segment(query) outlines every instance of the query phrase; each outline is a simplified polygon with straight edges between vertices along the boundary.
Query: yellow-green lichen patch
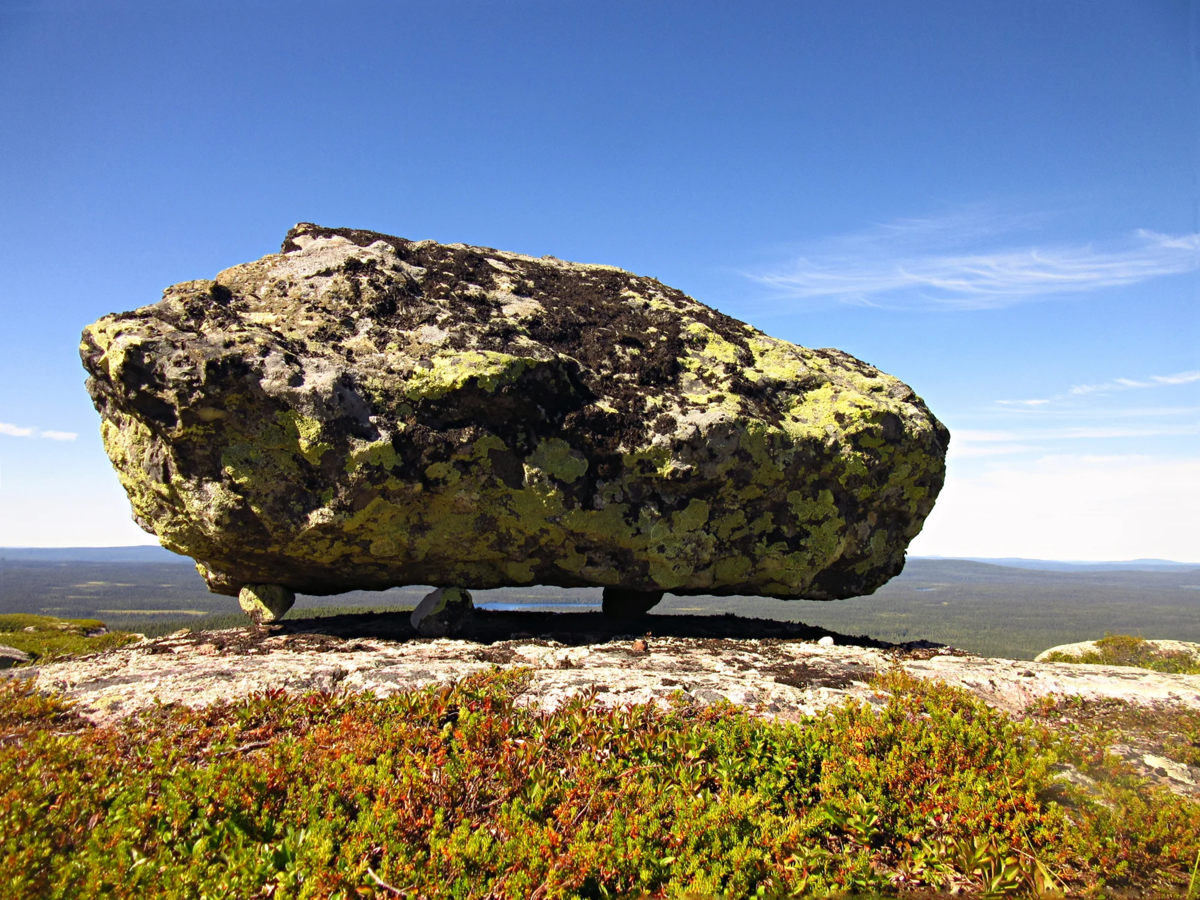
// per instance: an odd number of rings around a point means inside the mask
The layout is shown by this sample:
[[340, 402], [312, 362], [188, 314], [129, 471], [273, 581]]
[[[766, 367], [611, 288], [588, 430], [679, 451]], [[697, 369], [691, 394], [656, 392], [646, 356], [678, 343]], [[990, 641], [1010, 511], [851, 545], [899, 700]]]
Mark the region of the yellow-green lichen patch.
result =
[[745, 378], [755, 382], [768, 380], [783, 384], [804, 384], [812, 374], [810, 351], [781, 340], [759, 334], [749, 337], [748, 344], [753, 358], [753, 364], [745, 369]]
[[274, 493], [280, 480], [292, 480], [298, 475], [301, 457], [311, 463], [319, 462], [319, 454], [313, 459], [317, 448], [322, 453], [332, 448], [328, 445], [314, 445], [304, 441], [295, 425], [294, 418], [282, 413], [278, 417], [279, 424], [267, 423], [257, 431], [247, 432], [236, 429], [228, 429], [224, 437], [225, 445], [221, 458], [223, 472], [243, 493], [252, 503]]
[[692, 532], [701, 529], [708, 521], [710, 507], [707, 502], [697, 499], [692, 499], [686, 508], [673, 514], [673, 529], [677, 532]]
[[[741, 353], [739, 347], [720, 335], [709, 326], [699, 322], [692, 321], [683, 329], [684, 333], [700, 341], [697, 351], [700, 356], [717, 363], [736, 365], [741, 362]], [[690, 356], [691, 361], [695, 362], [695, 356]]]
[[106, 452], [117, 471], [123, 486], [134, 502], [135, 512], [150, 515], [158, 503], [174, 499], [170, 485], [159, 478], [152, 477], [151, 471], [162, 471], [162, 464], [154, 460], [155, 454], [163, 452], [153, 433], [140, 421], [132, 417], [115, 418], [101, 422], [101, 432]]
[[466, 351], [452, 354], [434, 354], [428, 361], [429, 367], [417, 366], [405, 382], [404, 392], [409, 400], [437, 399], [462, 388], [472, 381], [485, 391], [494, 392], [498, 386], [515, 382], [527, 370], [545, 361], [490, 351]]
[[752, 568], [752, 561], [744, 556], [734, 556], [720, 558], [714, 565], [714, 576], [717, 583], [721, 585], [735, 585], [743, 581]]
[[333, 448], [331, 444], [321, 440], [323, 426], [319, 420], [304, 415], [293, 410], [289, 410], [278, 413], [277, 420], [295, 441], [300, 454], [309, 462], [315, 465], [319, 464], [322, 454]]
[[841, 555], [846, 524], [839, 514], [832, 491], [823, 488], [813, 498], [800, 491], [789, 492], [787, 498], [796, 520], [807, 533], [803, 551], [807, 557], [805, 568], [818, 568], [830, 564]]
[[728, 541], [735, 539], [745, 532], [746, 518], [744, 510], [738, 509], [732, 513], [722, 517], [715, 522], [715, 533], [719, 540]]
[[556, 565], [566, 571], [573, 573], [579, 573], [587, 563], [587, 556], [579, 552], [576, 546], [568, 540], [561, 549], [561, 554], [555, 561]]
[[585, 474], [589, 465], [587, 459], [563, 440], [555, 438], [539, 443], [527, 461], [527, 465], [569, 485]]
[[752, 464], [750, 479], [753, 485], [768, 488], [785, 480], [784, 457], [777, 448], [780, 435], [779, 430], [769, 425], [757, 422], [749, 422], [739, 436], [739, 448], [749, 454]]
[[878, 406], [859, 393], [842, 389], [830, 382], [807, 392], [786, 410], [782, 426], [794, 440], [813, 439], [825, 440], [859, 430], [878, 415]]
[[397, 463], [397, 457], [392, 439], [364, 443], [359, 441], [357, 446], [353, 446], [348, 453], [345, 470], [347, 474], [352, 474], [365, 465], [378, 466], [388, 470]]

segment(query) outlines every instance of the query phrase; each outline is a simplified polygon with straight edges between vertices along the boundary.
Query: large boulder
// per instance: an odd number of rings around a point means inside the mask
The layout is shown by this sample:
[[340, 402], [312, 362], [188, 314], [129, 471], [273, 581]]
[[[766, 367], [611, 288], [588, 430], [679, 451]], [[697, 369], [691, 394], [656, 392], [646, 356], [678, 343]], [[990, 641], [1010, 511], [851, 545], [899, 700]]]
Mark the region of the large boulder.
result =
[[825, 600], [870, 593], [902, 569], [906, 545], [920, 530], [942, 486], [949, 433], [907, 385], [842, 352], [799, 348], [718, 312], [659, 282], [612, 267], [303, 224], [289, 232], [280, 253], [169, 288], [157, 304], [103, 318], [84, 330], [81, 351], [105, 444], [141, 526], [175, 552], [193, 556], [213, 592], [235, 595], [248, 584], [319, 595], [416, 583], [479, 588], [520, 585], [607, 586], [626, 611], [639, 609], [638, 594], [742, 594]]

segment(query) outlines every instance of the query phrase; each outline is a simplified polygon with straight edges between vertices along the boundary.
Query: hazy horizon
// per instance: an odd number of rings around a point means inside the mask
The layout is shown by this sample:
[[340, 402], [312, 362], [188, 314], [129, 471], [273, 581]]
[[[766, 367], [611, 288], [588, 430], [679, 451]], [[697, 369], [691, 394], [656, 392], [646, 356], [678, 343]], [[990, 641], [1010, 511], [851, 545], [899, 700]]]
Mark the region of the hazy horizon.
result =
[[[906, 557], [910, 560], [956, 560], [1013, 565], [1020, 562], [1088, 566], [1113, 566], [1127, 564], [1157, 565], [1185, 567], [1200, 566], [1200, 561], [1176, 560], [1154, 557], [1143, 557], [1128, 559], [1059, 559], [1023, 557], [945, 556], [936, 554], [924, 555], [909, 552]], [[33, 551], [64, 552], [73, 550], [84, 551], [127, 551], [150, 550], [161, 551], [182, 561], [192, 561], [191, 557], [174, 553], [158, 543], [142, 543], [144, 544], [109, 545], [0, 545], [0, 555], [7, 551]]]

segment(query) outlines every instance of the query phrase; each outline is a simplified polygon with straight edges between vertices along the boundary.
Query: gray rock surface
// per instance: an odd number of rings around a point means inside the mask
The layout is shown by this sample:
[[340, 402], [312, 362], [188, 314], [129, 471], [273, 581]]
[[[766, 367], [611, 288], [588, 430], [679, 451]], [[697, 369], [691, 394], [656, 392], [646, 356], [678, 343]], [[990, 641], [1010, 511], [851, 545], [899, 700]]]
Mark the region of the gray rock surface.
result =
[[659, 701], [680, 690], [704, 703], [724, 698], [772, 717], [807, 715], [850, 697], [876, 703], [869, 681], [876, 674], [898, 666], [918, 678], [936, 680], [966, 689], [998, 708], [1017, 714], [1045, 696], [1075, 696], [1087, 700], [1115, 699], [1137, 704], [1173, 703], [1200, 710], [1200, 676], [1174, 675], [1126, 667], [1086, 666], [975, 657], [948, 650], [913, 652], [779, 639], [622, 638], [572, 647], [544, 637], [526, 636], [488, 644], [448, 639], [396, 641], [360, 638], [343, 639], [317, 633], [272, 634], [269, 629], [238, 629], [219, 632], [184, 633], [131, 645], [93, 657], [38, 666], [29, 673], [43, 689], [61, 691], [79, 702], [84, 713], [99, 720], [127, 714], [160, 701], [198, 706], [272, 689], [370, 691], [382, 696], [435, 684], [446, 684], [494, 666], [531, 668], [534, 676], [523, 702], [550, 710], [580, 693], [595, 690], [601, 705]]
[[303, 224], [288, 234], [281, 253], [169, 288], [160, 303], [104, 318], [85, 329], [81, 351], [106, 448], [141, 524], [171, 549], [195, 558], [212, 591], [236, 596], [245, 585], [275, 584], [310, 595], [420, 583], [481, 588], [517, 585], [603, 586], [624, 592], [769, 596], [826, 600], [870, 593], [902, 569], [906, 545], [918, 533], [942, 486], [949, 434], [907, 385], [842, 352], [806, 349], [768, 336], [659, 282], [614, 268]]

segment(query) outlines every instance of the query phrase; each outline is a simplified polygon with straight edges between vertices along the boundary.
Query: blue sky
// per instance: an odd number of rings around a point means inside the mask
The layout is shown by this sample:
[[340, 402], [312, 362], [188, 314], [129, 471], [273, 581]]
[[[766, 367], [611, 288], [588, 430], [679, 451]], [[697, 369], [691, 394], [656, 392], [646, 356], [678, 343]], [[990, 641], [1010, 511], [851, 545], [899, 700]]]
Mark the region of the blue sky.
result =
[[1153, 556], [1200, 562], [1200, 127], [1198, 9], [1188, 2], [570, 2], [88, 2], [0, 2], [0, 545], [116, 545], [153, 540], [136, 528], [103, 452], [75, 350], [81, 327], [104, 314], [156, 302], [162, 288], [276, 251], [287, 227], [301, 220], [611, 264], [658, 278], [783, 339], [846, 350], [909, 382], [954, 432], [947, 487], [914, 553], [1102, 560]]

